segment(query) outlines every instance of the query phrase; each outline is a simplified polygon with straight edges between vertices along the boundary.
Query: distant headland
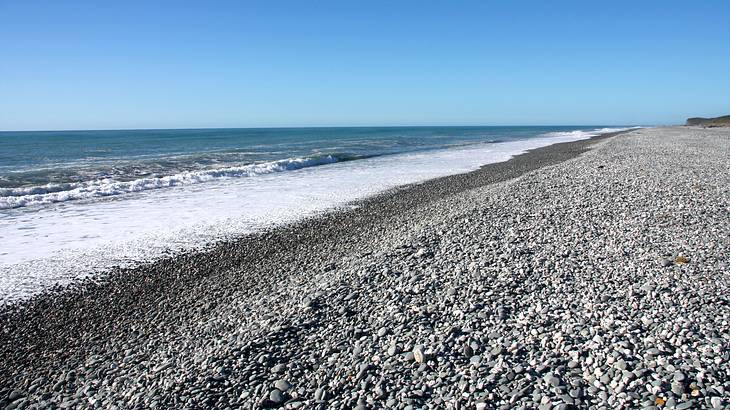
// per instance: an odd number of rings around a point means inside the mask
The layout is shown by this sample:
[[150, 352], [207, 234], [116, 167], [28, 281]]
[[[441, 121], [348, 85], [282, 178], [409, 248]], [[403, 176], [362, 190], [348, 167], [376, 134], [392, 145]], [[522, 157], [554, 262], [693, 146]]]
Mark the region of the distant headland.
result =
[[698, 117], [688, 118], [685, 125], [692, 126], [718, 127], [726, 126], [730, 126], [730, 115], [723, 116], [712, 118], [706, 118]]

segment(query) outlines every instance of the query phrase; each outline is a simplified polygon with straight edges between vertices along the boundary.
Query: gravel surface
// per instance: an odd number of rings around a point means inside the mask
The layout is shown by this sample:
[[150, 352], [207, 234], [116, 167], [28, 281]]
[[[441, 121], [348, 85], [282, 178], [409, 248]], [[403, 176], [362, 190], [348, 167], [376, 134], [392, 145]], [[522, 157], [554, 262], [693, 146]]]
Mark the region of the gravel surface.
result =
[[333, 213], [218, 246], [209, 252], [178, 256], [43, 295], [0, 309], [0, 408], [261, 408], [574, 408], [730, 408], [730, 129], [654, 128], [543, 148], [472, 173], [438, 179], [385, 194], [363, 202], [356, 209]]

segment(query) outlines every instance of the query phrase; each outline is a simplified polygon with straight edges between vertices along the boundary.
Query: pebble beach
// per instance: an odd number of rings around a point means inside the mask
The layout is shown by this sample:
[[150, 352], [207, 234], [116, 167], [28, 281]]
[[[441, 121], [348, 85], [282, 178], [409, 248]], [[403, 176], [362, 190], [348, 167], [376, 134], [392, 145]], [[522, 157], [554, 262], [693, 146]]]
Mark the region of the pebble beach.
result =
[[730, 408], [730, 128], [668, 127], [639, 129], [544, 147], [476, 171], [397, 188], [344, 209], [220, 244], [209, 250], [179, 255], [50, 291], [0, 309], [0, 409], [83, 408], [116, 409], [159, 408], [411, 409]]

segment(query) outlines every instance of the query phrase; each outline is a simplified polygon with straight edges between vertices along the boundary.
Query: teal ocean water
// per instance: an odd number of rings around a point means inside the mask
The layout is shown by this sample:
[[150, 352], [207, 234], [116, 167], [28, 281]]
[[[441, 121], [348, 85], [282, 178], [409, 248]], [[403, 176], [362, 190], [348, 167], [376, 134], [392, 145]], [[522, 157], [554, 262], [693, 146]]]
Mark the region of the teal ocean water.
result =
[[478, 144], [504, 143], [538, 137], [549, 133], [582, 132], [603, 127], [587, 126], [583, 127], [392, 127], [344, 128], [225, 129], [86, 131], [34, 132], [0, 132], [0, 210], [127, 194], [182, 185], [198, 184], [216, 180], [249, 177], [347, 161], [355, 161], [380, 156], [432, 151]]

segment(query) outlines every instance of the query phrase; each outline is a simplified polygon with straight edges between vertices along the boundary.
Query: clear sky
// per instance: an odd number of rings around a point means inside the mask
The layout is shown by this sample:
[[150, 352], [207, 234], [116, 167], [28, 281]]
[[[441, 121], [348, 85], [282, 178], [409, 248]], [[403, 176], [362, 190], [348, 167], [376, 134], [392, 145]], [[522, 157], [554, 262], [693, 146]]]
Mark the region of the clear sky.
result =
[[641, 124], [679, 123], [689, 116], [730, 114], [730, 1], [444, 1], [198, 1], [28, 1], [0, 0], [0, 130], [214, 127], [376, 125]]

